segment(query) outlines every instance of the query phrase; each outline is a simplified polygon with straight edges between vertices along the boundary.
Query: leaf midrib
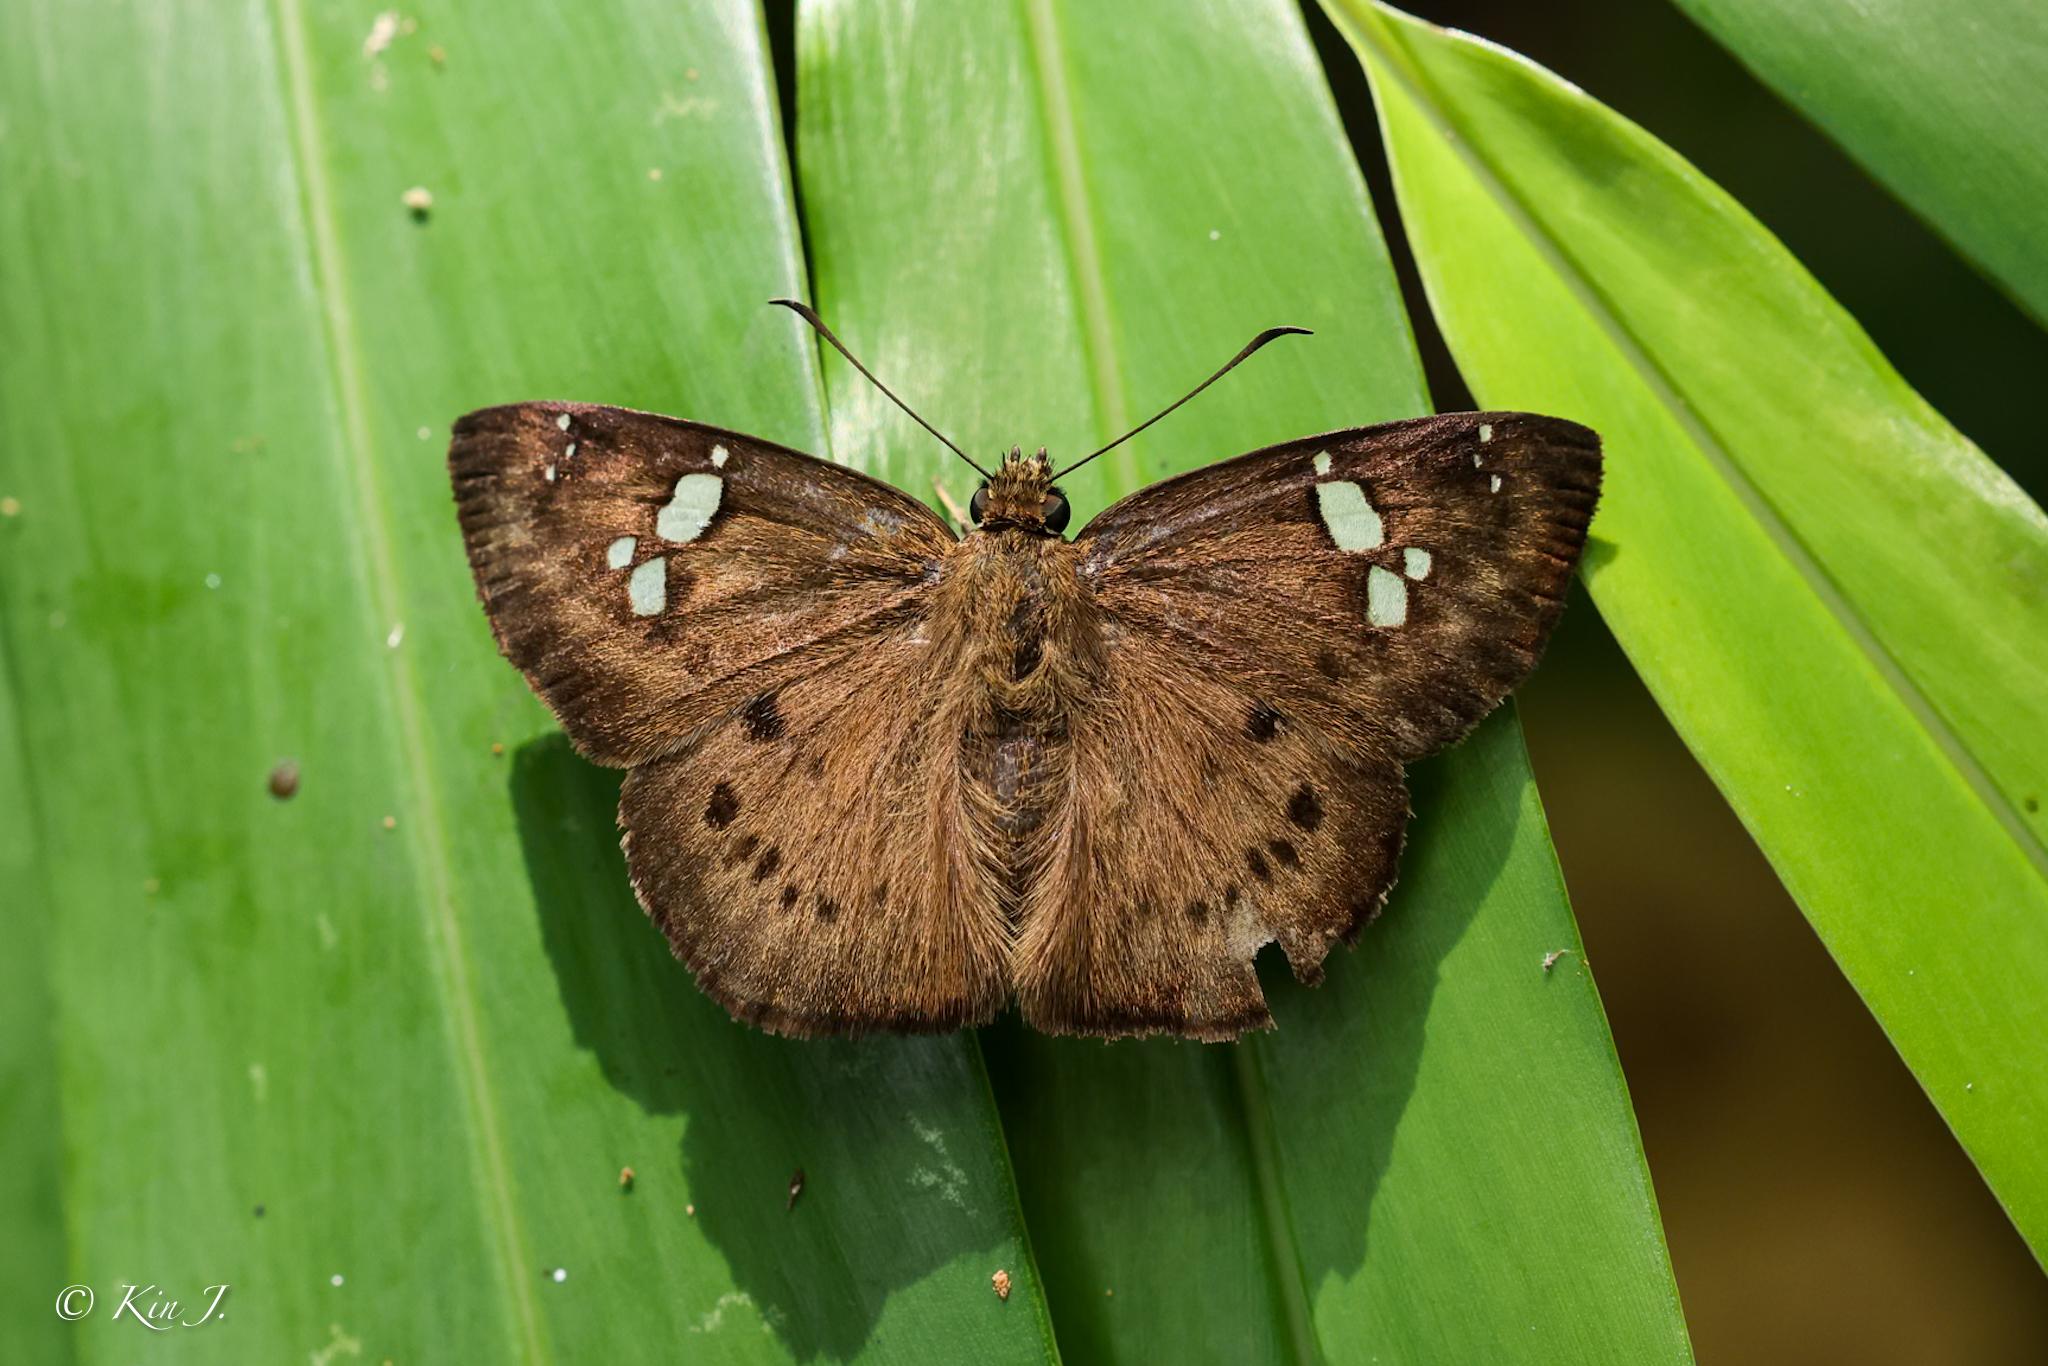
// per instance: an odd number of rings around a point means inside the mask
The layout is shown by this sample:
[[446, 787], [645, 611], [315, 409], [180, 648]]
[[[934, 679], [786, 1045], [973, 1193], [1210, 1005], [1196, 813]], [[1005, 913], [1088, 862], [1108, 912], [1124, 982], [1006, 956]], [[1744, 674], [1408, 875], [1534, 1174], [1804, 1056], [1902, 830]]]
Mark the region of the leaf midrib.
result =
[[[408, 651], [392, 651], [393, 674], [381, 676], [398, 730], [399, 751], [390, 758], [397, 781], [411, 799], [399, 809], [419, 815], [401, 824], [407, 849], [423, 883], [426, 938], [469, 1123], [478, 1198], [489, 1225], [501, 1292], [510, 1300], [527, 1362], [548, 1361], [536, 1304], [519, 1269], [528, 1264], [483, 1043], [480, 1015], [454, 900], [440, 785], [434, 767], [417, 674]], [[361, 554], [376, 622], [403, 620], [400, 576], [387, 520], [388, 503], [369, 432], [367, 391], [326, 168], [301, 0], [274, 0], [274, 33], [280, 56], [278, 68], [302, 215], [299, 243], [320, 304], [332, 397], [340, 416], [350, 498], [343, 504]]]
[[[1094, 227], [1075, 118], [1052, 0], [1022, 0], [1028, 49], [1036, 79], [1037, 102], [1048, 137], [1053, 173], [1052, 189], [1062, 226], [1082, 325], [1082, 346], [1099, 425], [1097, 439], [1105, 439], [1102, 431], [1121, 432], [1130, 426], [1128, 411], [1115, 361], [1116, 351], [1105, 270]], [[1136, 488], [1139, 476], [1134, 449], [1127, 444], [1110, 454], [1114, 482], [1124, 491]]]
[[[1411, 69], [1405, 53], [1379, 40], [1377, 25], [1396, 21], [1376, 16], [1343, 26], [1378, 53], [1387, 72], [1415, 102], [1435, 132], [1570, 291], [1656, 401], [1671, 416], [1872, 667], [2037, 872], [2048, 880], [2048, 849], [1935, 704], [1907, 672], [1818, 557], [1734, 459], [1726, 445], [1683, 396], [1683, 390], [1639, 338], [1620, 312], [1484, 157], [1457, 130], [1425, 74]], [[1590, 96], [1565, 84], [1564, 98], [1590, 104]], [[1517, 61], [1527, 60], [1503, 49], [1494, 49]]]

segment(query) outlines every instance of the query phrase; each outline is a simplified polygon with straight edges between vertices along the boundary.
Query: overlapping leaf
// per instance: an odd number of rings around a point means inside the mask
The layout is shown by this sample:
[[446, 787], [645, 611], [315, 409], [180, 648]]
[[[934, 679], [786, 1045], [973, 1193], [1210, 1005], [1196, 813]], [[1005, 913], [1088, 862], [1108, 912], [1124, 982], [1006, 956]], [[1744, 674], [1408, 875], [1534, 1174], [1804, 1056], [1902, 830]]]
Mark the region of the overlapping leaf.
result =
[[1675, 0], [1684, 10], [1849, 151], [1998, 282], [2038, 320], [2048, 325], [2048, 237], [2039, 229], [2048, 196], [2048, 13], [2036, 0], [1863, 0], [1855, 5], [1817, 4], [1806, 0]]
[[[1666, 147], [1571, 86], [1510, 54], [1359, 0], [1326, 0], [1372, 75], [1407, 224], [1437, 317], [1472, 388], [1489, 405], [1542, 407], [1586, 420], [1606, 435], [1610, 468], [1588, 576], [1601, 610], [1674, 724], [1720, 786], [2039, 1255], [2048, 1245], [2048, 1068], [2048, 816], [2041, 811], [2048, 765], [2048, 517], [1899, 378], [1858, 327], [1748, 214]], [[1740, 971], [1740, 945], [1727, 960], [1706, 970]]]

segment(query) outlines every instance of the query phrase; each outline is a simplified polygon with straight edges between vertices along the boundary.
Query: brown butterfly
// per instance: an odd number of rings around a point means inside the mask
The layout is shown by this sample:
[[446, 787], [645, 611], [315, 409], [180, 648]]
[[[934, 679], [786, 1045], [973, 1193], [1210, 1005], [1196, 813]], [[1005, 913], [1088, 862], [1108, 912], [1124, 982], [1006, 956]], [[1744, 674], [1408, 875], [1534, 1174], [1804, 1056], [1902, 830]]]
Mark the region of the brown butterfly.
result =
[[[850, 470], [731, 431], [613, 407], [531, 402], [481, 410], [456, 423], [449, 461], [466, 545], [496, 638], [589, 760], [627, 769], [619, 815], [635, 893], [705, 991], [738, 1017], [789, 1035], [944, 1030], [987, 1022], [1013, 1000], [1039, 1030], [1114, 1036], [1164, 1031], [1213, 1040], [1272, 1025], [1252, 960], [1277, 940], [1300, 980], [1319, 981], [1327, 952], [1373, 919], [1394, 881], [1409, 811], [1403, 767], [1461, 738], [1531, 670], [1560, 611], [1599, 491], [1598, 437], [1573, 422], [1516, 412], [1450, 414], [1330, 433], [1265, 448], [1140, 490], [1063, 540], [1069, 511], [1045, 456], [1011, 452], [974, 495], [964, 536], [907, 494]], [[809, 309], [788, 303], [863, 371]], [[1259, 336], [1199, 390], [1286, 328]]]

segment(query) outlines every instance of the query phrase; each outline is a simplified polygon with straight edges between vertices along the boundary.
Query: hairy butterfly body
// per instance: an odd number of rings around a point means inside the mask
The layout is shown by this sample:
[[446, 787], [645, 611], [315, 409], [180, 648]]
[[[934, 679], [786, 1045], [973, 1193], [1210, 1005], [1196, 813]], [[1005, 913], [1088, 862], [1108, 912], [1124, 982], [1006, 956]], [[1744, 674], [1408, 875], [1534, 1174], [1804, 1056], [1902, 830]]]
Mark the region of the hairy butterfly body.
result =
[[1403, 767], [1466, 734], [1533, 666], [1560, 609], [1599, 489], [1599, 442], [1575, 423], [1520, 413], [1449, 414], [1291, 441], [1159, 483], [1115, 504], [1066, 541], [1066, 505], [1044, 456], [1010, 455], [977, 493], [964, 537], [908, 495], [844, 468], [735, 433], [614, 407], [535, 403], [487, 409], [459, 420], [449, 458], [466, 545], [497, 640], [592, 761], [629, 769], [619, 812], [635, 893], [705, 990], [738, 1017], [792, 1034], [946, 1030], [987, 1021], [1012, 1001], [1042, 1031], [1115, 1035], [1163, 1031], [1216, 1040], [1272, 1023], [1251, 964], [1275, 940], [1305, 981], [1376, 913], [1393, 881], [1408, 814]]

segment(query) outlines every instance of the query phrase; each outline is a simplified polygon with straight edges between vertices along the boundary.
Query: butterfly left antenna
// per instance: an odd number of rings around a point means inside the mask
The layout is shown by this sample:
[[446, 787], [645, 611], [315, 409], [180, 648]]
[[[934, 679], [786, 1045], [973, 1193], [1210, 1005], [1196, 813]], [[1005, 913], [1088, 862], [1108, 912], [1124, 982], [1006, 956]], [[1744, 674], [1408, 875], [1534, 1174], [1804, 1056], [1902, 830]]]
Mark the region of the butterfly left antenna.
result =
[[803, 319], [881, 392], [922, 427], [986, 479], [992, 477], [989, 472], [971, 459], [954, 443], [933, 427], [862, 364], [808, 305], [792, 299], [773, 299], [769, 303], [787, 308]]
[[1271, 341], [1285, 335], [1313, 335], [1312, 330], [1296, 326], [1280, 326], [1261, 331], [1223, 366], [1180, 399], [1138, 426], [1055, 474], [1053, 478], [1063, 477], [1147, 429], [1192, 399]]

